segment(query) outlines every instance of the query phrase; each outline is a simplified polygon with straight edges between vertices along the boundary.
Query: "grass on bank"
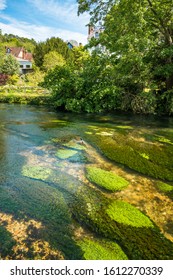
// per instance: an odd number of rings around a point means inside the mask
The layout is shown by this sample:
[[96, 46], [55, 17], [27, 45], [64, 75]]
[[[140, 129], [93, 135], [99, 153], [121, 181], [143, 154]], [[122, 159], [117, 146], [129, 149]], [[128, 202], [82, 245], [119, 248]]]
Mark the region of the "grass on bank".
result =
[[11, 103], [26, 104], [41, 105], [50, 104], [51, 100], [51, 96], [49, 92], [42, 88], [37, 86], [17, 86], [8, 85], [4, 86], [1, 86], [0, 89], [0, 103]]

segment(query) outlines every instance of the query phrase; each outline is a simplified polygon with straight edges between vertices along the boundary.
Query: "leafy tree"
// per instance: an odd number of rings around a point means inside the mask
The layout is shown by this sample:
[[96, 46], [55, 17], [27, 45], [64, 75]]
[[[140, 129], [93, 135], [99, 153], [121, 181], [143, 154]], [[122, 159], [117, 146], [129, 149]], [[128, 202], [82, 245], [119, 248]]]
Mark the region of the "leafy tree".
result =
[[0, 67], [0, 71], [1, 73], [10, 75], [19, 74], [19, 69], [20, 69], [18, 61], [11, 55], [6, 55], [3, 60], [2, 65]]
[[42, 67], [44, 62], [44, 56], [50, 52], [51, 51], [55, 51], [62, 55], [65, 60], [71, 60], [73, 55], [71, 51], [71, 50], [68, 49], [67, 45], [64, 41], [59, 38], [52, 37], [52, 38], [46, 40], [46, 42], [41, 42], [36, 45], [34, 52], [34, 58], [35, 62], [38, 67]]
[[[102, 42], [110, 51], [128, 61], [123, 55], [126, 54], [129, 56], [128, 52], [136, 54], [136, 58], [142, 56], [139, 66], [142, 62], [144, 68], [149, 67], [153, 70], [153, 74], [158, 75], [160, 79], [165, 80], [167, 89], [171, 89], [173, 85], [173, 67], [172, 63], [173, 55], [173, 11], [172, 7], [173, 3], [172, 0], [163, 1], [161, 0], [138, 0], [134, 1], [124, 0], [109, 0], [105, 1], [95, 0], [78, 0], [79, 6], [79, 14], [90, 10], [91, 22], [97, 23], [100, 19], [104, 21], [105, 28], [105, 32], [103, 36], [101, 36], [103, 40]], [[149, 60], [154, 65], [149, 64], [145, 65]], [[156, 56], [154, 54], [156, 49]]]
[[65, 60], [62, 55], [55, 51], [50, 51], [49, 53], [45, 54], [43, 62], [43, 68], [47, 71], [53, 68], [58, 65], [61, 66], [62, 66], [66, 63]]
[[90, 55], [88, 51], [84, 48], [86, 47], [80, 46], [79, 47], [75, 47], [72, 49], [73, 57], [73, 64], [76, 69], [84, 68], [83, 67], [86, 60], [87, 62], [87, 58], [88, 59]]
[[41, 67], [43, 64], [44, 56], [46, 53], [45, 46], [45, 42], [41, 42], [37, 44], [34, 50], [34, 51], [33, 55], [36, 66]]
[[113, 69], [111, 65], [107, 66], [107, 57], [101, 56], [95, 53], [94, 53], [83, 63], [83, 67], [79, 68], [78, 70], [74, 67], [67, 65], [60, 67], [61, 66], [56, 67], [48, 72], [44, 79], [44, 82], [40, 85], [51, 90], [54, 102], [55, 108], [59, 107], [70, 111], [79, 112], [101, 112], [113, 110], [120, 108], [121, 101], [121, 89], [117, 88], [114, 84], [114, 75]]
[[44, 82], [40, 83], [41, 86], [48, 89], [52, 92], [52, 95], [54, 103], [55, 108], [59, 107], [68, 110], [72, 110], [72, 107], [74, 111], [80, 111], [80, 109], [76, 107], [76, 109], [74, 104], [76, 99], [78, 89], [76, 85], [77, 85], [78, 76], [69, 65], [64, 65], [66, 66], [57, 66], [53, 69], [49, 70], [47, 74], [44, 79]]

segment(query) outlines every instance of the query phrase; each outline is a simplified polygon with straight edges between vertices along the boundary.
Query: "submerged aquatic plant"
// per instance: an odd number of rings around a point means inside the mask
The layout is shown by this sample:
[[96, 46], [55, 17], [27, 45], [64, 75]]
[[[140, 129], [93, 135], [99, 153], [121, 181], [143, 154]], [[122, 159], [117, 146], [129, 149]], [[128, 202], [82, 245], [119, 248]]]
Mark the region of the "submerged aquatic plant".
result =
[[37, 166], [25, 165], [24, 167], [23, 165], [22, 171], [22, 175], [26, 176], [27, 177], [43, 180], [47, 179], [52, 173], [52, 170], [51, 169], [39, 166]]
[[92, 240], [88, 238], [84, 238], [84, 239], [79, 241], [78, 244], [84, 253], [83, 255], [84, 259], [89, 260], [127, 260], [128, 258], [121, 248], [116, 242], [110, 241], [103, 239]]
[[119, 163], [143, 174], [151, 176], [155, 178], [159, 178], [164, 180], [173, 181], [173, 150], [171, 145], [160, 146], [149, 143], [144, 143], [137, 140], [139, 139], [132, 138], [117, 132], [115, 132], [113, 137], [105, 136], [97, 135], [99, 134], [86, 135], [88, 141], [95, 145], [106, 157], [115, 162]]
[[86, 175], [88, 179], [89, 180], [93, 183], [106, 189], [112, 191], [116, 191], [121, 190], [128, 186], [129, 183], [123, 178], [112, 172], [104, 170], [100, 168], [90, 166], [86, 168]]
[[77, 155], [77, 151], [76, 150], [68, 149], [59, 149], [56, 154], [56, 156], [60, 159], [67, 159], [75, 155], [76, 153]]
[[173, 191], [173, 186], [166, 183], [160, 182], [159, 181], [157, 185], [159, 189], [165, 192], [168, 192]]
[[74, 216], [78, 221], [103, 238], [109, 239], [109, 241], [116, 241], [123, 250], [129, 259], [173, 259], [173, 243], [162, 235], [158, 227], [146, 216], [135, 207], [125, 202], [117, 202], [107, 198], [98, 190], [84, 186], [75, 193], [76, 197], [71, 206], [71, 210]]
[[4, 227], [0, 225], [0, 260], [2, 256], [3, 258], [7, 255], [10, 250], [12, 250], [12, 249], [16, 242], [13, 238], [11, 233]]
[[154, 226], [150, 219], [146, 216], [140, 211], [135, 207], [128, 203], [123, 201], [115, 201], [109, 205], [106, 211], [106, 212], [109, 216], [109, 217], [117, 222], [135, 227], [154, 227]]

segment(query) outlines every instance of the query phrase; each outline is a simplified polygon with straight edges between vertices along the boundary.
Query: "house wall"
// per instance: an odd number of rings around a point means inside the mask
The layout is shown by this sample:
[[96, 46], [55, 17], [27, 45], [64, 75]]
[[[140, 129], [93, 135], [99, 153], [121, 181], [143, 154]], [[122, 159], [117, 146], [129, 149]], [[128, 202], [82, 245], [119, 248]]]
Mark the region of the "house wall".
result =
[[18, 58], [24, 58], [23, 50], [21, 50], [18, 56]]
[[27, 73], [32, 71], [32, 62], [25, 60], [27, 61], [23, 60], [18, 60], [18, 61], [20, 65], [20, 73], [23, 74]]

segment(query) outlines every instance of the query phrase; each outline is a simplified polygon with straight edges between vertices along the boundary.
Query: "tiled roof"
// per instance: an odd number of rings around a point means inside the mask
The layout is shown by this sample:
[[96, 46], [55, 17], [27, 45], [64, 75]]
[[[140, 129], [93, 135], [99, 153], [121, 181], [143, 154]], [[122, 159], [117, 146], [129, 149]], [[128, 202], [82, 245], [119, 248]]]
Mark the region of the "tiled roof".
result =
[[31, 53], [29, 53], [22, 47], [8, 47], [5, 49], [10, 49], [10, 53], [16, 57], [16, 58], [20, 58], [20, 56], [19, 56], [22, 50], [23, 54], [22, 52], [22, 58], [29, 61], [32, 61], [33, 57]]

